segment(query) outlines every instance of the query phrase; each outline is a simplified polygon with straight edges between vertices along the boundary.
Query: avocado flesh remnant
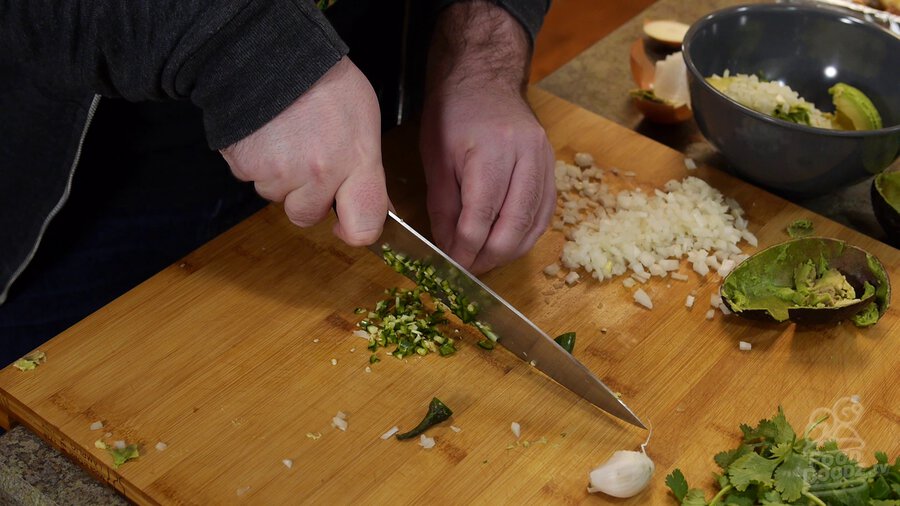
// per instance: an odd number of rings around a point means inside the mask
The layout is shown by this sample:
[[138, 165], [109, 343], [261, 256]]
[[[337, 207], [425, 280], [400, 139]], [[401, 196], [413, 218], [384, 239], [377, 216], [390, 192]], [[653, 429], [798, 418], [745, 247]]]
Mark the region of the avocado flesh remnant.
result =
[[866, 281], [862, 298], [857, 297], [856, 291], [840, 271], [829, 266], [828, 258], [832, 256], [823, 252], [814, 255], [799, 243], [803, 241], [820, 241], [816, 239], [801, 239], [775, 246], [757, 254], [727, 277], [722, 288], [722, 293], [734, 311], [740, 312], [747, 310], [764, 310], [775, 320], [781, 322], [789, 319], [789, 310], [802, 308], [823, 309], [839, 308], [857, 303], [864, 299], [874, 297], [878, 300], [877, 289]]
[[844, 83], [837, 83], [828, 90], [836, 109], [834, 122], [842, 129], [847, 130], [876, 130], [882, 128], [882, 120], [876, 108], [869, 98], [858, 89]]
[[832, 308], [841, 307], [858, 302], [855, 291], [843, 275], [836, 269], [818, 266], [811, 260], [795, 266], [792, 286], [777, 286], [773, 284], [768, 285], [762, 279], [755, 291], [748, 294], [747, 302], [750, 307], [767, 309], [779, 322], [788, 319], [788, 308]]
[[900, 171], [893, 172], [883, 172], [876, 177], [875, 184], [878, 191], [889, 205], [900, 214]]

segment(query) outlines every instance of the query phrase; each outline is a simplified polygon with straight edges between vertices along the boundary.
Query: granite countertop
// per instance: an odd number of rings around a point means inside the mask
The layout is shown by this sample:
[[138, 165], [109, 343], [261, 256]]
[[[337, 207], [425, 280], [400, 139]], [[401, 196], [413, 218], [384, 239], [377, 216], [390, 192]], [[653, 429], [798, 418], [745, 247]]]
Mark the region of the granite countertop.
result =
[[[680, 151], [699, 162], [730, 171], [729, 164], [703, 137], [693, 120], [677, 125], [659, 125], [646, 121], [630, 102], [628, 91], [636, 87], [631, 75], [629, 59], [630, 46], [643, 35], [642, 25], [645, 20], [671, 19], [690, 24], [712, 11], [736, 5], [752, 3], [766, 3], [759, 0], [660, 0], [604, 38], [590, 47], [559, 69], [538, 83], [538, 87]], [[808, 209], [882, 241], [887, 238], [873, 215], [870, 193], [871, 178], [828, 195], [794, 202]], [[900, 159], [893, 166], [900, 166]]]
[[60, 505], [73, 506], [128, 505], [128, 501], [113, 490], [91, 476], [84, 470], [20, 425], [0, 437], [0, 504], [46, 506]]

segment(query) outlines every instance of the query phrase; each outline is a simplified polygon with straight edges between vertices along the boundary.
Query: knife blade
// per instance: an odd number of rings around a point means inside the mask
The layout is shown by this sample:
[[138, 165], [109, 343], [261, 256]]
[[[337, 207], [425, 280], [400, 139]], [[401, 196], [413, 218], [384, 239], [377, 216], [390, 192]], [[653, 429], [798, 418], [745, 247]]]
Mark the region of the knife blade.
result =
[[[384, 246], [411, 260], [417, 260], [433, 268], [436, 275], [450, 283], [456, 291], [462, 293], [468, 301], [478, 304], [478, 321], [487, 323], [499, 338], [498, 343], [554, 380], [604, 411], [640, 428], [647, 428], [634, 413], [599, 379], [586, 367], [510, 304], [389, 210], [381, 239], [368, 248], [381, 258]], [[443, 294], [437, 293], [444, 303], [450, 305]]]

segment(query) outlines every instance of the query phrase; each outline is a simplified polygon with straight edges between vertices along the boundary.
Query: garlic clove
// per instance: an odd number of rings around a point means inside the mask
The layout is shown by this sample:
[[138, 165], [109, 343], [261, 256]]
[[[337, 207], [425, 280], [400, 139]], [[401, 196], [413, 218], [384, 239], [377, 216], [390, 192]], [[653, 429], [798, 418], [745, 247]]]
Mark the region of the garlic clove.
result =
[[622, 450], [614, 453], [611, 458], [595, 469], [590, 474], [590, 483], [588, 489], [590, 493], [602, 492], [614, 497], [625, 498], [631, 497], [637, 494], [647, 487], [655, 469], [653, 461], [643, 452]]

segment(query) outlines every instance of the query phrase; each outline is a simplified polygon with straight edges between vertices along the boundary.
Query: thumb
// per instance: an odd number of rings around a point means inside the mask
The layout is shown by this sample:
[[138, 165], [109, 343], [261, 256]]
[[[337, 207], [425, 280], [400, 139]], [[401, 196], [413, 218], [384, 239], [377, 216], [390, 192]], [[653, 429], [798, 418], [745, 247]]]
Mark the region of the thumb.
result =
[[378, 169], [364, 172], [356, 171], [345, 180], [338, 189], [335, 196], [335, 209], [338, 219], [333, 230], [335, 235], [350, 246], [366, 246], [374, 243], [381, 235], [389, 204], [385, 183], [383, 168], [379, 164]]

